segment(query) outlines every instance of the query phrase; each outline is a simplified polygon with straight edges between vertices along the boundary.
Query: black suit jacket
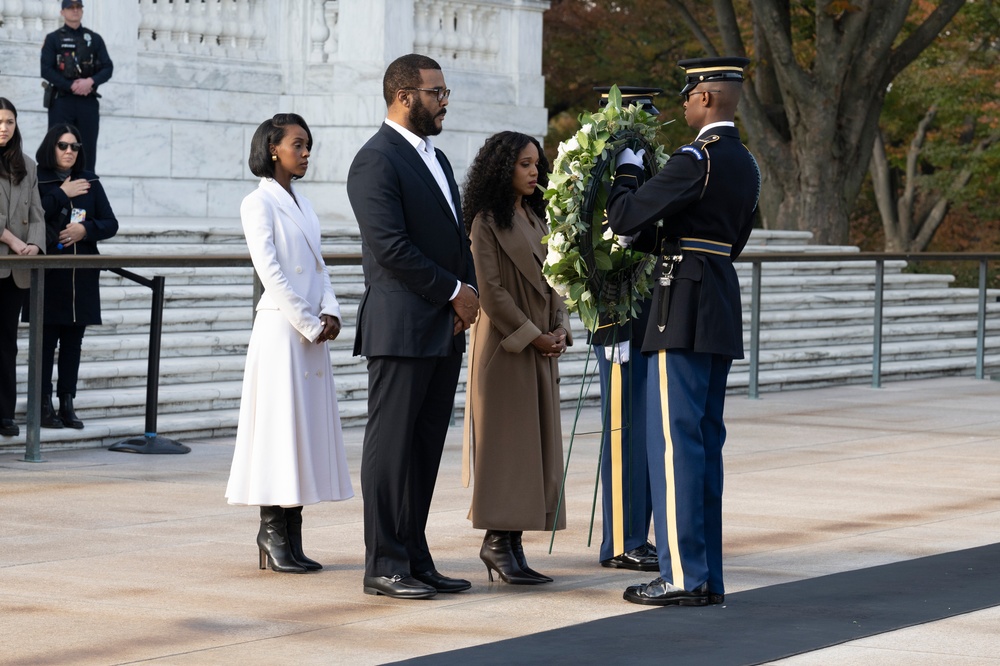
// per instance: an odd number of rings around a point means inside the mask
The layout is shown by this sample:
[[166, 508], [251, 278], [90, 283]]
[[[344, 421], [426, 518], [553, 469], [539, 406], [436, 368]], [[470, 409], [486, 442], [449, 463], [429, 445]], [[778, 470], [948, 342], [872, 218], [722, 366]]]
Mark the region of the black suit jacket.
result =
[[362, 236], [362, 261], [366, 288], [359, 308], [354, 353], [371, 358], [379, 356], [434, 357], [464, 352], [466, 334], [453, 335], [454, 311], [449, 300], [458, 281], [476, 286], [476, 280], [470, 244], [461, 215], [460, 195], [450, 163], [440, 150], [435, 151], [446, 176], [458, 216], [457, 220], [433, 176], [413, 146], [399, 132], [384, 123], [355, 157], [348, 175], [347, 190]]
[[[657, 323], [661, 287], [656, 283], [642, 352], [664, 349], [683, 349], [743, 358], [742, 318], [739, 283], [733, 264], [748, 240], [753, 224], [760, 187], [760, 174], [754, 158], [742, 143], [735, 127], [713, 127], [702, 139], [716, 135], [716, 139], [702, 146], [700, 141], [676, 150], [662, 170], [644, 183], [643, 168], [626, 164], [617, 169], [607, 208], [609, 224], [616, 233], [626, 235], [647, 234], [655, 229], [659, 237], [670, 242], [680, 238], [695, 238], [731, 244], [731, 252], [727, 255], [688, 251], [675, 270], [675, 278], [671, 287], [666, 328], [660, 333]], [[656, 279], [662, 272], [662, 262], [657, 260]], [[656, 230], [656, 221], [661, 219], [664, 225]]]

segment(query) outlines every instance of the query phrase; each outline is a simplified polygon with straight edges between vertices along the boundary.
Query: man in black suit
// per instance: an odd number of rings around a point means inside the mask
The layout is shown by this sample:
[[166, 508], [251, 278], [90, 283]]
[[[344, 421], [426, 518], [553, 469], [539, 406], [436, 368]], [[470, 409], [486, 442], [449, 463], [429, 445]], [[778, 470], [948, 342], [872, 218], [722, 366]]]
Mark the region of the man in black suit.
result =
[[704, 605], [723, 601], [722, 538], [722, 450], [726, 434], [723, 417], [727, 379], [733, 359], [743, 357], [742, 319], [739, 282], [733, 264], [750, 236], [760, 190], [760, 173], [753, 155], [742, 145], [734, 120], [740, 94], [746, 57], [689, 59], [678, 64], [686, 70], [686, 84], [682, 91], [687, 124], [700, 133], [694, 142], [675, 151], [662, 170], [645, 182], [640, 157], [627, 148], [621, 153], [607, 207], [609, 225], [618, 235], [657, 235], [657, 272], [650, 319], [642, 349], [647, 363], [647, 456], [660, 576], [649, 583], [627, 588], [624, 599], [646, 605]]
[[348, 195], [361, 231], [365, 292], [360, 305], [354, 353], [367, 357], [369, 377], [368, 419], [364, 439], [361, 475], [364, 510], [366, 556], [363, 592], [399, 598], [428, 598], [439, 592], [458, 592], [472, 587], [469, 581], [445, 577], [436, 570], [424, 533], [446, 433], [451, 419], [467, 330], [479, 312], [471, 248], [461, 215], [459, 192], [449, 160], [428, 138], [440, 134], [450, 95], [438, 62], [424, 56], [410, 53], [390, 63], [383, 78], [383, 93], [388, 109], [386, 121], [355, 157], [347, 178]]

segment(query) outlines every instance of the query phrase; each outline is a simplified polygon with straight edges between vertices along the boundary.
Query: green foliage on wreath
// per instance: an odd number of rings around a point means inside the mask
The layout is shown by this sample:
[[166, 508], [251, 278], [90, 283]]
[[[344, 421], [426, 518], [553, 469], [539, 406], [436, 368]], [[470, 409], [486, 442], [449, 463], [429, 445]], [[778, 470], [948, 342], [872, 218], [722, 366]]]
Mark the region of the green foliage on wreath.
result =
[[[654, 260], [650, 255], [627, 248], [610, 229], [602, 229], [605, 216], [605, 204], [614, 169], [613, 163], [601, 173], [601, 190], [591, 215], [584, 214], [584, 201], [592, 170], [601, 160], [611, 160], [619, 148], [638, 136], [655, 149], [655, 161], [657, 170], [665, 164], [668, 156], [655, 139], [661, 123], [637, 103], [623, 109], [621, 94], [616, 85], [611, 87], [606, 106], [598, 112], [580, 115], [581, 130], [560, 144], [545, 196], [548, 202], [546, 211], [549, 233], [544, 240], [549, 249], [542, 271], [549, 283], [564, 299], [569, 310], [578, 313], [588, 330], [595, 331], [599, 322], [621, 324], [635, 316], [638, 303], [649, 296], [652, 288]], [[589, 262], [584, 255], [591, 249], [593, 257]]]

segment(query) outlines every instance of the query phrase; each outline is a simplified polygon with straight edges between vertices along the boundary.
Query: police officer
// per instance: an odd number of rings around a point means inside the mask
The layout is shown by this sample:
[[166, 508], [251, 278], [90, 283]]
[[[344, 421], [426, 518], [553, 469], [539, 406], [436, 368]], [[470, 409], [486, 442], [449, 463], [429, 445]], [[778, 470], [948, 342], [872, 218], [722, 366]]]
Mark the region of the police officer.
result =
[[759, 195], [760, 173], [754, 158], [741, 142], [734, 121], [747, 58], [727, 57], [684, 60], [678, 64], [686, 70], [686, 84], [681, 92], [687, 124], [700, 133], [694, 142], [676, 150], [662, 170], [645, 182], [640, 156], [627, 149], [620, 154], [607, 209], [610, 227], [619, 235], [654, 234], [659, 247], [652, 309], [642, 350], [647, 366], [647, 450], [660, 576], [649, 583], [627, 588], [624, 599], [646, 605], [703, 605], [723, 602], [722, 549], [722, 449], [725, 438], [723, 411], [727, 380], [732, 361], [743, 356], [742, 319], [739, 284], [733, 263], [749, 239]]
[[113, 74], [113, 65], [101, 35], [82, 27], [83, 3], [78, 0], [62, 0], [61, 14], [65, 23], [63, 27], [47, 35], [41, 51], [41, 76], [49, 83], [51, 95], [48, 110], [48, 124], [50, 128], [58, 124], [68, 124], [79, 128], [83, 140], [87, 171], [95, 171], [96, 150], [99, 127], [99, 101], [98, 86], [108, 81]]

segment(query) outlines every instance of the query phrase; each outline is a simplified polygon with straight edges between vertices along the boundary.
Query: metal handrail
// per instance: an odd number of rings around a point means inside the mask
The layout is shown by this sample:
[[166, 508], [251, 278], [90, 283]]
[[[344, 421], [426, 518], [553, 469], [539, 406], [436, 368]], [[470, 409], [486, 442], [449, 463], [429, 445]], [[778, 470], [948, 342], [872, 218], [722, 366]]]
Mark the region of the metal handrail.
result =
[[[44, 310], [44, 281], [46, 269], [65, 268], [117, 269], [130, 268], [221, 267], [242, 267], [253, 266], [248, 254], [236, 255], [211, 255], [189, 256], [182, 255], [146, 256], [106, 255], [0, 256], [0, 267], [31, 270], [31, 286], [28, 306], [29, 316], [28, 387], [26, 419], [25, 462], [42, 462], [40, 440], [41, 345]], [[359, 253], [324, 254], [326, 265], [359, 265], [362, 261]], [[261, 291], [258, 277], [254, 272], [254, 305], [258, 299]], [[150, 325], [159, 326], [162, 322], [154, 318]], [[154, 337], [159, 338], [159, 331], [154, 331]]]
[[748, 398], [759, 399], [759, 363], [762, 266], [763, 262], [799, 262], [804, 263], [828, 261], [847, 262], [874, 262], [876, 273], [873, 333], [873, 359], [872, 384], [874, 388], [881, 388], [881, 363], [883, 315], [884, 270], [886, 261], [902, 260], [910, 262], [927, 261], [979, 261], [979, 288], [977, 327], [976, 378], [984, 380], [987, 276], [988, 261], [1000, 261], [1000, 252], [948, 253], [944, 252], [896, 253], [868, 252], [848, 253], [806, 252], [784, 253], [780, 252], [747, 252], [740, 256], [736, 264], [750, 263], [752, 268], [751, 299], [751, 342]]
[[[735, 264], [752, 264], [749, 398], [759, 398], [759, 366], [762, 263], [796, 262], [803, 263], [828, 261], [847, 262], [874, 262], [876, 271], [875, 324], [873, 347], [873, 387], [881, 386], [882, 294], [884, 287], [884, 266], [886, 261], [978, 261], [980, 265], [977, 328], [976, 379], [984, 379], [987, 262], [1000, 260], [1000, 252], [947, 253], [943, 252], [899, 253], [864, 252], [853, 253], [809, 252], [745, 252]], [[88, 267], [101, 269], [124, 268], [233, 267], [248, 267], [253, 265], [248, 254], [218, 255], [145, 255], [31, 256], [0, 256], [0, 267], [31, 269], [33, 288], [29, 300], [31, 319], [29, 330], [29, 365], [25, 461], [40, 462], [40, 353], [35, 355], [41, 344], [41, 315], [43, 308], [43, 269]], [[323, 254], [326, 264], [330, 266], [361, 265], [360, 253]], [[260, 282], [254, 274], [255, 304], [260, 292]]]

